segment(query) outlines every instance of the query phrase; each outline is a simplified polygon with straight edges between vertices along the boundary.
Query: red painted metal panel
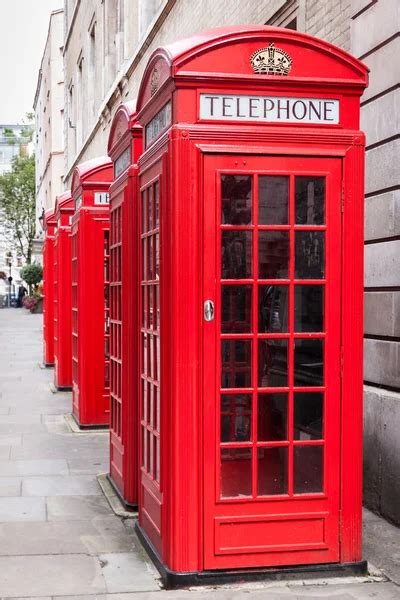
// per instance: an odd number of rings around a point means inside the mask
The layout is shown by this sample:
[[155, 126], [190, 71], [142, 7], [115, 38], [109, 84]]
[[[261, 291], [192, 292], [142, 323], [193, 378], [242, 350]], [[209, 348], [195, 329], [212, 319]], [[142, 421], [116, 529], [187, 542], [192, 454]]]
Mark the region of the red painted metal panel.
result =
[[[360, 559], [361, 521], [362, 197], [363, 138], [359, 131], [359, 99], [367, 83], [367, 67], [343, 51], [307, 35], [283, 29], [244, 26], [212, 31], [155, 51], [147, 64], [138, 95], [138, 120], [144, 127], [145, 150], [138, 164], [141, 196], [141, 343], [139, 525], [164, 567], [176, 573], [301, 564], [355, 562]], [[239, 115], [242, 96], [253, 107], [266, 96], [285, 102], [298, 98], [325, 100], [338, 108], [336, 122], [270, 121]], [[261, 221], [263, 207], [257, 203], [271, 176], [287, 182], [288, 221]], [[269, 48], [281, 49], [292, 58], [288, 75], [254, 73], [250, 59], [255, 52]], [[245, 194], [222, 196], [222, 175], [252, 181], [251, 206]], [[204, 95], [228, 98], [221, 117], [200, 110]], [[317, 188], [326, 202], [326, 220], [308, 220]], [[298, 328], [300, 298], [305, 306], [312, 303], [310, 330]], [[268, 262], [280, 261], [287, 252], [287, 275], [268, 270]], [[226, 278], [220, 269], [224, 261], [237, 270], [249, 268], [248, 273]], [[221, 221], [221, 205], [236, 208], [238, 221]], [[326, 239], [325, 273], [312, 271]], [[158, 182], [160, 223], [155, 227], [151, 216]], [[155, 236], [159, 236], [159, 279], [153, 277]], [[285, 383], [270, 383], [269, 370], [287, 373]], [[303, 251], [308, 277], [298, 276], [297, 263]], [[258, 330], [267, 310], [275, 330]], [[288, 302], [286, 330], [276, 304]], [[277, 435], [278, 413], [282, 422], [278, 438], [269, 438], [272, 421]], [[319, 385], [309, 381], [310, 373], [319, 373]], [[311, 410], [315, 417], [312, 427], [304, 414]], [[212, 306], [205, 301], [214, 301], [214, 320], [207, 321]], [[314, 321], [323, 308], [325, 320]], [[307, 204], [297, 212], [303, 194]], [[313, 394], [312, 411], [306, 401]]]
[[44, 222], [45, 237], [43, 245], [43, 339], [43, 361], [46, 366], [52, 366], [54, 363], [54, 238], [56, 223], [54, 215], [54, 211], [50, 209], [45, 213]]
[[111, 161], [106, 157], [82, 163], [75, 169], [72, 182], [72, 194], [75, 204], [75, 212], [72, 219], [71, 241], [72, 295], [72, 378], [73, 414], [80, 427], [100, 426], [109, 425], [109, 389], [108, 336], [107, 324], [108, 272], [107, 250], [109, 229], [109, 215], [108, 190], [113, 177]]
[[111, 414], [110, 421], [110, 479], [128, 508], [137, 506], [138, 452], [138, 442], [139, 426], [138, 422], [139, 338], [138, 334], [139, 322], [139, 272], [138, 251], [139, 217], [137, 167], [137, 161], [142, 151], [142, 128], [137, 124], [134, 103], [120, 105], [114, 117], [110, 132], [108, 152], [114, 164], [114, 172], [115, 180], [110, 189], [110, 387]]
[[69, 190], [56, 198], [55, 215], [57, 225], [55, 239], [54, 274], [55, 278], [54, 293], [54, 341], [55, 345], [54, 352], [55, 356], [54, 383], [57, 389], [68, 389], [72, 387], [72, 355], [71, 300], [71, 222], [74, 211], [74, 201]]

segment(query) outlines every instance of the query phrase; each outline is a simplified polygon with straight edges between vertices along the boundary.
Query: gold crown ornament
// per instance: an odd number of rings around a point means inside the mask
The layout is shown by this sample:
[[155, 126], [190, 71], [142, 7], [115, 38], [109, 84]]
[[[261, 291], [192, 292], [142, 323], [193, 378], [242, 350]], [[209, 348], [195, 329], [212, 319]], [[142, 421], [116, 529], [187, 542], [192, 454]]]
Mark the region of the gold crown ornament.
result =
[[261, 74], [278, 75], [288, 75], [291, 69], [292, 63], [292, 59], [287, 52], [275, 47], [273, 42], [267, 48], [263, 48], [258, 50], [251, 55], [250, 61], [255, 73]]

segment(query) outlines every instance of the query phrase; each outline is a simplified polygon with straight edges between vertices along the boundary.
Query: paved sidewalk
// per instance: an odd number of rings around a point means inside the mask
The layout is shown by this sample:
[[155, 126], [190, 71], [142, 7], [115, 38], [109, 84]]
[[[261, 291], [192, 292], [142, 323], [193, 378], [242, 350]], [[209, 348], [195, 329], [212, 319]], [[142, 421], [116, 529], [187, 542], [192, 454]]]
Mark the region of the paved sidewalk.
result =
[[66, 393], [52, 394], [49, 385], [54, 374], [51, 369], [40, 369], [41, 353], [41, 315], [32, 315], [23, 309], [0, 309], [0, 598], [60, 598], [82, 600], [156, 600], [184, 599], [197, 600], [207, 597], [225, 600], [238, 599], [319, 600], [326, 599], [347, 600], [372, 598], [386, 600], [400, 599], [400, 531], [370, 513], [366, 513], [366, 557], [394, 581], [380, 577], [313, 582], [259, 584], [167, 592], [161, 589], [156, 571], [143, 552], [132, 529], [133, 520], [124, 521], [113, 514], [98, 485], [96, 475], [108, 469], [108, 435], [104, 433], [72, 433], [63, 416], [70, 411], [70, 395]]

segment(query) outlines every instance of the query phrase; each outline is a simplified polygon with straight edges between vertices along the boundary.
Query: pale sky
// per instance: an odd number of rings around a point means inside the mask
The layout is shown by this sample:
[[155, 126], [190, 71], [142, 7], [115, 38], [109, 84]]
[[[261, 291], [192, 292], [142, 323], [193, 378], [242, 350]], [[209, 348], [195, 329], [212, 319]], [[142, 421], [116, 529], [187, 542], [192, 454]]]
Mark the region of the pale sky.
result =
[[1, 25], [0, 42], [0, 124], [9, 124], [21, 122], [27, 112], [32, 110], [39, 68], [47, 36], [50, 12], [63, 7], [63, 0], [0, 0], [0, 21]]

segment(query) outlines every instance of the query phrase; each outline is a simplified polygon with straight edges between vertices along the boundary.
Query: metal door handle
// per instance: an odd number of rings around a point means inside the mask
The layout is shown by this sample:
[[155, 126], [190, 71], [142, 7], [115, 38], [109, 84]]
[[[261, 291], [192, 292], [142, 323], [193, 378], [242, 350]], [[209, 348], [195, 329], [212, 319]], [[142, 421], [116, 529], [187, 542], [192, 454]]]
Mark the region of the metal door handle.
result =
[[212, 321], [214, 318], [214, 304], [212, 300], [206, 300], [204, 303], [204, 317], [205, 321]]

